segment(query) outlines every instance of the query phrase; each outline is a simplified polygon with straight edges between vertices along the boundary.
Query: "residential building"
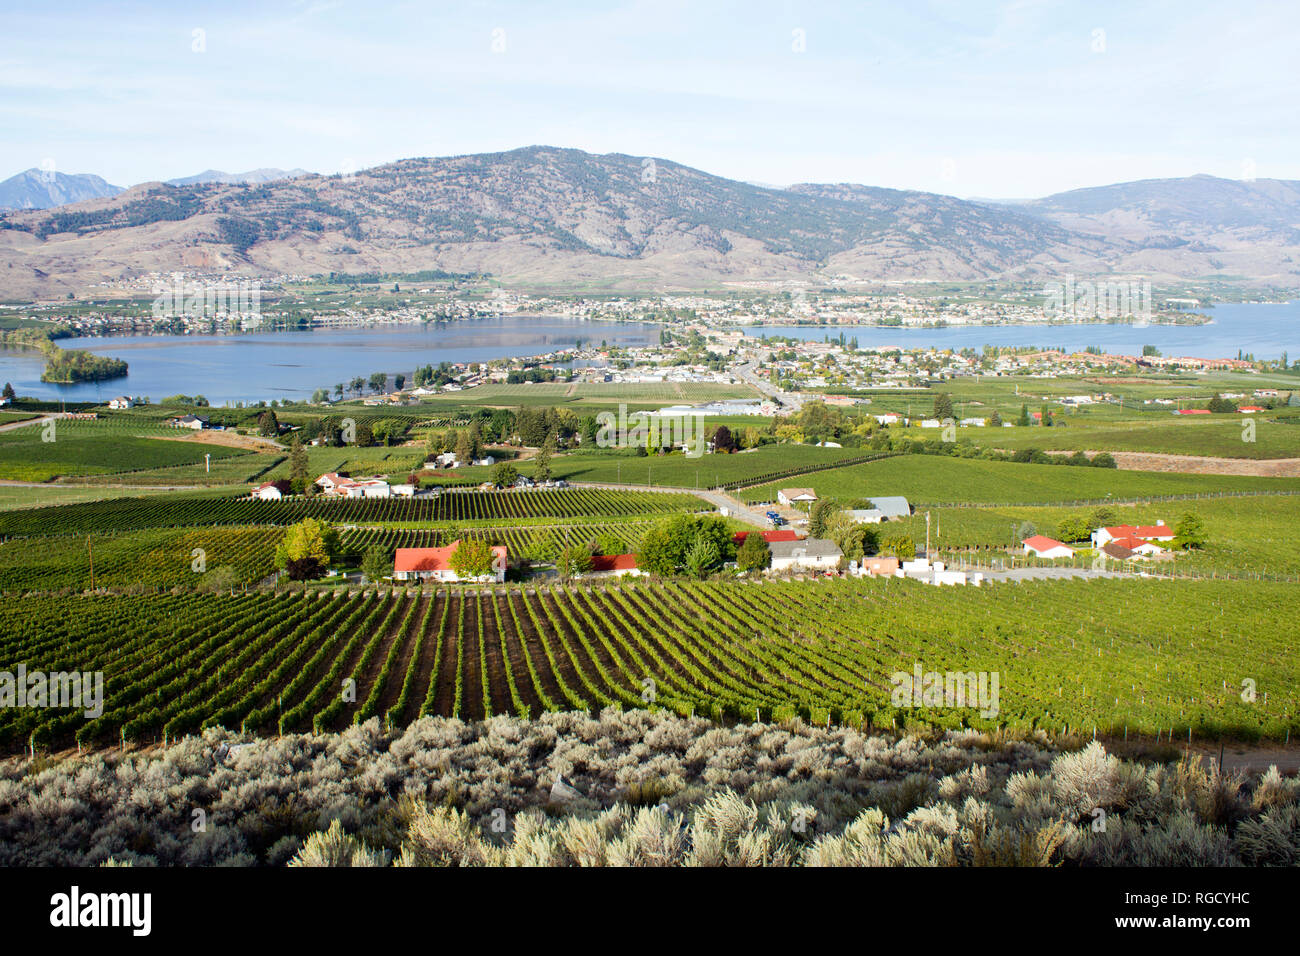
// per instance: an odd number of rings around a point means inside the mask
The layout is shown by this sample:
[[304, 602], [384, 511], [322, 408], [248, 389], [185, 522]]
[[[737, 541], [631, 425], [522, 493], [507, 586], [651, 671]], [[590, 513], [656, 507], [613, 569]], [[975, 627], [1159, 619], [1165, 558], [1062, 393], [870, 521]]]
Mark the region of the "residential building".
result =
[[780, 504], [791, 506], [797, 504], [810, 504], [817, 500], [817, 496], [811, 488], [788, 488], [779, 490], [777, 494], [777, 499]]
[[274, 483], [269, 482], [258, 486], [252, 493], [252, 497], [262, 500], [281, 500], [283, 496], [280, 490]]
[[613, 555], [596, 555], [592, 557], [592, 565], [591, 574], [598, 574], [606, 576], [641, 576], [645, 573], [638, 567], [636, 555], [632, 553]]
[[806, 570], [833, 570], [837, 568], [844, 552], [833, 542], [823, 539], [809, 538], [797, 541], [776, 541], [769, 544], [772, 556], [770, 570], [774, 572]]
[[451, 558], [461, 543], [458, 539], [450, 545], [439, 548], [398, 548], [394, 554], [394, 580], [433, 580], [441, 582], [473, 581], [478, 582], [504, 582], [507, 563], [507, 548], [502, 545], [493, 546], [493, 570], [490, 574], [469, 578], [462, 578], [451, 566]]
[[1047, 559], [1067, 558], [1073, 557], [1075, 553], [1073, 549], [1060, 542], [1042, 535], [1034, 535], [1024, 539], [1022, 543], [1025, 554]]

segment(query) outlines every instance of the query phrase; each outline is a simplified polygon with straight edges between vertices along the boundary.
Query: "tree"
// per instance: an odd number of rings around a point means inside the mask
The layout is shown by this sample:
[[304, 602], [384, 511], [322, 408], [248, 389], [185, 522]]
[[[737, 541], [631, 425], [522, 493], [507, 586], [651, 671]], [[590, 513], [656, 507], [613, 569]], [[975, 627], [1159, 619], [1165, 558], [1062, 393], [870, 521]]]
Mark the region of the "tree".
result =
[[1067, 516], [1058, 524], [1057, 536], [1060, 541], [1069, 543], [1089, 540], [1091, 533], [1091, 527], [1084, 516]]
[[360, 395], [363, 391], [365, 387], [365, 379], [361, 376], [354, 376], [350, 382], [350, 390], [355, 394]]
[[1234, 413], [1238, 410], [1236, 403], [1217, 394], [1207, 403], [1207, 410], [1213, 413]]
[[1017, 424], [1022, 427], [1026, 427], [1030, 425], [1031, 421], [1026, 404], [1022, 404], [1022, 407]]
[[311, 482], [309, 470], [309, 459], [305, 448], [297, 436], [292, 437], [290, 452], [290, 480], [291, 490], [300, 494], [304, 492], [307, 485]]
[[1202, 520], [1199, 516], [1191, 512], [1187, 512], [1180, 517], [1174, 529], [1178, 547], [1184, 550], [1201, 549], [1207, 544], [1208, 536]]
[[940, 392], [935, 395], [933, 410], [933, 417], [942, 421], [950, 418], [955, 419], [955, 413], [950, 393]]
[[318, 388], [313, 393], [310, 400], [312, 404], [321, 404], [327, 401], [329, 397], [328, 389]]
[[582, 418], [580, 424], [581, 444], [585, 447], [596, 447], [596, 441], [598, 430], [598, 422], [594, 416], [588, 415]]
[[836, 510], [833, 502], [828, 499], [818, 499], [812, 506], [809, 516], [809, 536], [816, 538], [824, 537], [828, 520]]
[[700, 535], [693, 539], [684, 557], [683, 568], [687, 574], [696, 578], [703, 579], [720, 566], [722, 562], [718, 547], [708, 536]]
[[285, 567], [289, 579], [294, 581], [313, 580], [321, 578], [325, 575], [325, 565], [315, 557], [305, 557], [288, 561]]
[[770, 547], [759, 531], [750, 531], [745, 537], [737, 551], [736, 559], [737, 567], [742, 571], [759, 570], [770, 566], [771, 558]]
[[593, 564], [592, 555], [589, 549], [584, 546], [574, 544], [565, 547], [556, 559], [556, 568], [560, 579], [566, 581], [572, 578], [591, 571]]
[[449, 562], [450, 568], [463, 578], [475, 578], [492, 574], [494, 555], [490, 546], [484, 541], [476, 539], [462, 539], [452, 553]]
[[405, 384], [406, 376], [400, 372], [394, 375], [394, 388], [398, 391], [402, 390]]
[[318, 562], [322, 568], [327, 567], [337, 553], [339, 540], [337, 531], [325, 523], [313, 518], [306, 518], [288, 528], [277, 547], [275, 555], [277, 567], [284, 568], [291, 562], [299, 561], [309, 558]]
[[355, 444], [359, 447], [368, 447], [374, 444], [374, 433], [371, 425], [366, 421], [361, 421], [356, 424], [354, 433], [355, 439]]
[[989, 422], [989, 427], [1002, 427], [1003, 421], [998, 411], [995, 409], [990, 417]]
[[377, 583], [392, 572], [392, 563], [389, 559], [386, 551], [377, 546], [369, 549], [364, 554], [361, 565], [361, 571], [367, 582]]
[[1116, 511], [1109, 507], [1104, 506], [1094, 509], [1088, 517], [1089, 527], [1094, 528], [1113, 526], [1118, 519], [1118, 515]]
[[1117, 463], [1113, 456], [1107, 452], [1100, 452], [1090, 460], [1090, 465], [1094, 467], [1117, 469]]
[[345, 387], [343, 383], [337, 383], [334, 387], [334, 392], [337, 398], [341, 400], [343, 396], [345, 391]]
[[724, 453], [729, 454], [734, 453], [737, 449], [737, 443], [730, 429], [723, 425], [718, 427], [713, 436], [714, 451], [718, 453]]
[[679, 515], [657, 523], [644, 534], [638, 556], [638, 566], [650, 574], [672, 575], [685, 567], [687, 554], [697, 539], [705, 537], [713, 546], [714, 564], [719, 565], [729, 557], [732, 551], [731, 535], [725, 519], [715, 515]]
[[275, 437], [279, 435], [279, 426], [277, 417], [274, 411], [268, 409], [258, 416], [258, 430], [259, 434], [265, 437]]
[[6, 382], [3, 388], [2, 394], [4, 399], [6, 399], [12, 402], [16, 399], [16, 393], [11, 383]]
[[897, 533], [886, 536], [880, 543], [880, 549], [883, 554], [896, 557], [902, 560], [913, 560], [916, 555], [916, 548], [914, 540], [909, 534], [901, 533]]
[[552, 476], [550, 462], [555, 450], [554, 436], [548, 435], [542, 445], [534, 459], [534, 476], [536, 480], [541, 481], [550, 480]]
[[1053, 423], [1052, 413], [1048, 407], [1049, 406], [1044, 405], [1041, 410], [1040, 415], [1040, 423], [1045, 427], [1051, 427]]
[[199, 591], [210, 593], [217, 593], [231, 590], [239, 584], [239, 576], [235, 568], [228, 565], [224, 565], [211, 569], [202, 575], [198, 587]]
[[513, 486], [518, 477], [518, 471], [513, 465], [507, 462], [501, 462], [496, 465], [492, 474], [492, 480], [495, 485], [499, 487], [508, 487]]
[[466, 429], [459, 432], [455, 448], [455, 456], [458, 462], [462, 464], [468, 464], [473, 461], [473, 453], [472, 444]]
[[381, 372], [371, 373], [369, 380], [369, 386], [372, 392], [377, 393], [384, 391], [387, 385], [387, 373]]

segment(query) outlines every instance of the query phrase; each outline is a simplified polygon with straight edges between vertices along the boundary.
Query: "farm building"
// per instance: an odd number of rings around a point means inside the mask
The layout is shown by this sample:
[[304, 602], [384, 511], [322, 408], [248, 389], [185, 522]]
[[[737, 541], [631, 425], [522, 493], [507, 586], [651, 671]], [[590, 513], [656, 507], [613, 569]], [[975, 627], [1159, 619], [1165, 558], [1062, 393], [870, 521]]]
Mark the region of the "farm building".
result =
[[596, 555], [592, 557], [592, 568], [590, 573], [611, 576], [640, 576], [644, 573], [638, 568], [636, 555], [631, 553], [613, 555]]
[[209, 419], [188, 413], [187, 415], [175, 418], [169, 419], [167, 424], [173, 427], [184, 428], [195, 430], [207, 429], [209, 423]]
[[830, 540], [809, 538], [798, 541], [779, 541], [770, 543], [772, 558], [770, 571], [815, 570], [832, 570], [837, 568], [844, 552]]
[[810, 504], [817, 500], [817, 496], [811, 488], [788, 488], [779, 490], [777, 494], [777, 499], [780, 504], [790, 506], [796, 504]]
[[899, 571], [900, 563], [897, 557], [876, 556], [872, 557], [864, 557], [858, 567], [857, 573], [861, 575], [882, 576], [893, 576]]
[[334, 473], [327, 473], [320, 476], [315, 483], [326, 495], [340, 497], [365, 498], [388, 498], [392, 492], [390, 485], [384, 480], [375, 478], [365, 479], [354, 479]]
[[108, 408], [115, 410], [122, 410], [131, 409], [134, 405], [134, 401], [130, 397], [124, 396], [119, 396], [112, 399], [108, 402]]
[[1121, 545], [1115, 541], [1110, 541], [1101, 547], [1101, 552], [1111, 559], [1118, 560], [1132, 560], [1135, 556], [1135, 552], [1128, 548]]
[[1075, 551], [1061, 542], [1042, 535], [1033, 535], [1022, 542], [1025, 554], [1047, 559], [1066, 558], [1074, 556]]
[[1092, 534], [1091, 539], [1094, 548], [1098, 548], [1110, 541], [1131, 538], [1147, 541], [1157, 541], [1172, 542], [1175, 537], [1174, 530], [1159, 519], [1155, 525], [1140, 526], [1123, 525], [1097, 528]]
[[800, 540], [797, 532], [791, 529], [776, 529], [756, 532], [742, 531], [733, 535], [733, 541], [737, 546], [741, 545], [750, 533], [760, 533], [765, 542], [770, 544], [774, 542], [787, 542]]
[[252, 497], [262, 500], [279, 500], [283, 497], [281, 492], [275, 483], [269, 482], [257, 487], [252, 493]]
[[443, 582], [455, 582], [466, 580], [485, 582], [503, 582], [507, 563], [507, 548], [502, 545], [492, 546], [494, 571], [490, 574], [473, 578], [462, 578], [451, 566], [451, 558], [461, 542], [457, 541], [450, 545], [438, 548], [397, 548], [395, 554], [393, 576], [395, 580], [433, 580]]

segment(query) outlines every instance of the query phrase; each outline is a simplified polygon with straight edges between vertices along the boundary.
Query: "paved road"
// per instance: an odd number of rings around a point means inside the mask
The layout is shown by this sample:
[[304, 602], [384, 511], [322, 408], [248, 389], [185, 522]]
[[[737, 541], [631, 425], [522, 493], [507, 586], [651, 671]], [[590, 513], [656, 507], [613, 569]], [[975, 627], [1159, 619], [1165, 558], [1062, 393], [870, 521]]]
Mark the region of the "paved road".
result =
[[734, 367], [730, 371], [741, 379], [794, 413], [800, 412], [802, 405], [802, 400], [795, 394], [783, 391], [770, 382], [756, 376], [757, 362], [750, 362], [745, 364]]

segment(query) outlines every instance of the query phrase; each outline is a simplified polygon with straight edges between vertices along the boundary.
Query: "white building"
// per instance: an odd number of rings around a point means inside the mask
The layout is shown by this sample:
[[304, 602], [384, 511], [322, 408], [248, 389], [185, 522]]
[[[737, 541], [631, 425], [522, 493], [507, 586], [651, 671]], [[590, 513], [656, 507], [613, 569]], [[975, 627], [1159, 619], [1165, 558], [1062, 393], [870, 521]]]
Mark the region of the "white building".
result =
[[808, 538], [796, 541], [778, 541], [768, 542], [771, 553], [771, 563], [770, 570], [774, 572], [798, 570], [835, 570], [844, 554], [841, 549], [831, 541], [822, 539]]

